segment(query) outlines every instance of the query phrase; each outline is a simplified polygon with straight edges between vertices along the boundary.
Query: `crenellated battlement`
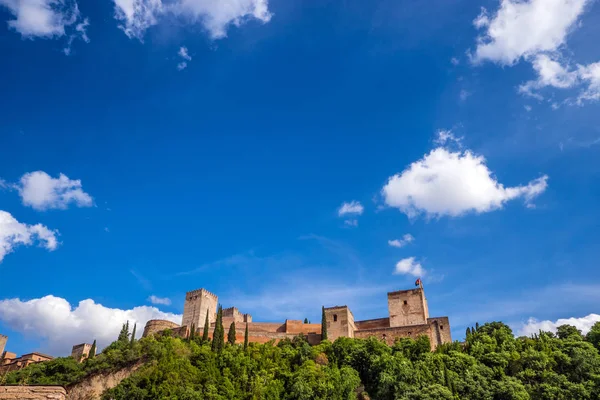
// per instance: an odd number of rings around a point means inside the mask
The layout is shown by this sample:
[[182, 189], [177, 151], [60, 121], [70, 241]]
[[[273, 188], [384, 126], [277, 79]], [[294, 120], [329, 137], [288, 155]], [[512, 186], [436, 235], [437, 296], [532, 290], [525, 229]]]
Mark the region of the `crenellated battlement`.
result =
[[218, 300], [218, 296], [215, 294], [203, 288], [193, 290], [186, 293], [186, 300], [190, 300], [196, 297], [204, 295], [213, 299], [216, 301]]

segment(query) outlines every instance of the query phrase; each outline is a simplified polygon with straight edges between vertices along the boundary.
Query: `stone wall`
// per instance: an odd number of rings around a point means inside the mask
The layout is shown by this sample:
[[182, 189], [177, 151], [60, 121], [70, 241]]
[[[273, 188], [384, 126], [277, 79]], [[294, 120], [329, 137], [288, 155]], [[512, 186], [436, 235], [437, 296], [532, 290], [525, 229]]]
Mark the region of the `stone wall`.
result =
[[148, 336], [167, 329], [171, 329], [171, 330], [179, 328], [179, 325], [173, 322], [166, 320], [149, 320], [146, 324], [144, 329], [143, 336], [144, 337]]
[[431, 337], [432, 342], [432, 347], [437, 347], [437, 345], [444, 343], [451, 343], [452, 341], [450, 325], [448, 317], [437, 317], [435, 318], [429, 318], [428, 323], [431, 327], [432, 336]]
[[390, 323], [390, 327], [396, 327], [426, 324], [429, 314], [424, 292], [422, 288], [398, 291], [388, 293], [388, 304]]
[[426, 324], [418, 325], [400, 327], [380, 328], [355, 331], [355, 338], [361, 338], [376, 337], [382, 340], [389, 345], [393, 345], [397, 337], [398, 338], [402, 338], [406, 337], [415, 339], [419, 336], [423, 335], [429, 337], [432, 343], [432, 349], [433, 347], [433, 342], [431, 332], [430, 325]]
[[92, 345], [90, 344], [84, 343], [74, 346], [73, 346], [72, 350], [71, 357], [80, 362], [89, 357], [89, 355]]
[[67, 392], [66, 400], [99, 400], [102, 394], [105, 390], [113, 388], [119, 384], [122, 380], [127, 378], [144, 364], [143, 362], [139, 362], [132, 365], [113, 372], [101, 373], [87, 377], [82, 381], [66, 388]]
[[355, 321], [355, 323], [356, 329], [360, 330], [367, 329], [386, 328], [390, 327], [390, 322], [389, 318], [382, 318], [378, 319], [375, 319], [359, 321]]
[[3, 335], [0, 334], [0, 359], [2, 358], [5, 348], [8, 338], [7, 336]]
[[66, 391], [63, 387], [57, 386], [0, 386], [0, 400], [66, 400]]

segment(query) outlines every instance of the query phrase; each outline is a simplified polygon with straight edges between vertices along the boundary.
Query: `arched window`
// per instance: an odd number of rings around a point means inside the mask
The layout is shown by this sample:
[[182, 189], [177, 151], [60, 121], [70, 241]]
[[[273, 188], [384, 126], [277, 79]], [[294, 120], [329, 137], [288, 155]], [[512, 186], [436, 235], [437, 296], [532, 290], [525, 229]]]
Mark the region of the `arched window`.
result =
[[337, 314], [334, 314], [333, 317], [334, 322], [337, 322]]

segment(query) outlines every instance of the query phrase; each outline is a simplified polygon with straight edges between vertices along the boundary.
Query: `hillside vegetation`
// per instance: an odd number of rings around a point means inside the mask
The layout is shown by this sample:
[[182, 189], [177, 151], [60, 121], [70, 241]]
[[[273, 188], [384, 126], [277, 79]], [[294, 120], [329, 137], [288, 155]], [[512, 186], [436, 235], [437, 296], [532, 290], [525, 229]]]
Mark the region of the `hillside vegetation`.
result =
[[311, 346], [300, 337], [278, 343], [240, 345], [228, 343], [215, 344], [198, 337], [187, 340], [171, 337], [169, 332], [137, 341], [130, 341], [122, 337], [94, 358], [79, 364], [69, 357], [29, 367], [6, 376], [7, 383], [52, 384], [67, 385], [85, 378], [88, 374], [117, 369], [142, 359], [146, 363], [131, 376], [103, 394], [103, 399], [126, 400], [167, 399], [177, 400], [284, 399], [304, 400], [313, 399], [388, 399], [392, 400], [425, 399], [479, 399], [483, 400], [538, 399], [600, 399], [600, 322], [584, 337], [574, 326], [560, 326], [556, 334], [541, 332], [531, 338], [515, 338], [510, 328], [502, 323], [493, 322], [468, 331], [465, 342], [445, 345], [430, 353], [427, 337], [399, 340], [391, 348], [375, 338], [363, 339], [340, 338], [334, 342], [325, 341], [317, 346]]

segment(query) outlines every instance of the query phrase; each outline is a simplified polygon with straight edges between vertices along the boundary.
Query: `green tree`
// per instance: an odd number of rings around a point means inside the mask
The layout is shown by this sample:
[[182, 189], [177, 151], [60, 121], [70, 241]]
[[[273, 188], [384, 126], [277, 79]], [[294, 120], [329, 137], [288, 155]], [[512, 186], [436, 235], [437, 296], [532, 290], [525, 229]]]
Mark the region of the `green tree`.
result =
[[125, 342], [125, 343], [129, 342], [129, 325], [128, 320], [126, 324], [123, 324], [122, 328], [120, 332], [117, 340], [120, 342]]
[[135, 343], [136, 329], [137, 323], [135, 323], [134, 326], [131, 336], [131, 338], [130, 345], [133, 346], [134, 341]]
[[561, 339], [583, 340], [583, 337], [580, 330], [579, 330], [574, 326], [565, 324], [557, 327], [557, 336]]
[[203, 333], [202, 340], [204, 342], [208, 342], [209, 338], [209, 330], [210, 326], [209, 319], [209, 311], [207, 310], [206, 316]]
[[304, 324], [309, 324], [309, 322], [307, 318], [304, 319]]
[[248, 323], [246, 323], [244, 338], [244, 350], [247, 350], [248, 348], [249, 338], [249, 334]]
[[235, 322], [230, 323], [230, 327], [228, 333], [228, 343], [232, 345], [234, 345], [236, 341], [236, 333]]
[[586, 336], [586, 340], [599, 350], [600, 350], [600, 322], [596, 322], [589, 331]]
[[195, 324], [192, 323], [191, 326], [189, 336], [189, 340], [192, 341], [194, 340], [195, 336]]
[[88, 359], [93, 359], [96, 355], [97, 347], [96, 343], [96, 339], [94, 339], [94, 340], [91, 347], [88, 355]]
[[223, 306], [219, 305], [217, 315], [215, 327], [213, 334], [212, 347], [213, 352], [221, 352], [224, 346], [224, 329], [222, 323], [222, 307]]
[[327, 323], [326, 319], [325, 310], [324, 306], [322, 306], [322, 319], [321, 323], [322, 335], [321, 333], [322, 340], [326, 340], [328, 339], [327, 328]]

